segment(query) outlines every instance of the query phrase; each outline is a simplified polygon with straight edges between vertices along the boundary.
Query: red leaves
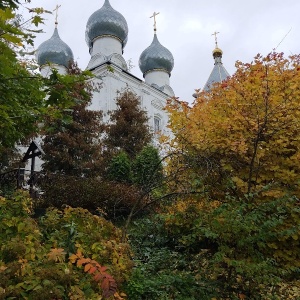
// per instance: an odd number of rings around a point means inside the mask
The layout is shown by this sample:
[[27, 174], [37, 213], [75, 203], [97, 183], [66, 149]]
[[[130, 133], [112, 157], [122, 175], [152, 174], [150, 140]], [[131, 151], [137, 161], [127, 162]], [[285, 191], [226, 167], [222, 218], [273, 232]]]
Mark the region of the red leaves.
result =
[[112, 296], [116, 293], [117, 293], [117, 285], [115, 280], [110, 274], [106, 272], [107, 268], [108, 267], [102, 266], [96, 261], [89, 258], [84, 258], [81, 252], [79, 250], [77, 253], [70, 256], [69, 260], [74, 264], [76, 263], [77, 267], [85, 266], [84, 267], [84, 272], [91, 274], [96, 282], [98, 282], [102, 290], [102, 296], [106, 299], [110, 298]]
[[103, 291], [102, 295], [104, 298], [108, 298], [114, 295], [117, 291], [117, 286], [115, 281], [108, 273], [108, 276], [104, 278], [102, 282], [101, 287]]
[[94, 272], [97, 271], [97, 267], [93, 267], [93, 265], [89, 265], [90, 267], [89, 271], [87, 272], [90, 274], [96, 273]]

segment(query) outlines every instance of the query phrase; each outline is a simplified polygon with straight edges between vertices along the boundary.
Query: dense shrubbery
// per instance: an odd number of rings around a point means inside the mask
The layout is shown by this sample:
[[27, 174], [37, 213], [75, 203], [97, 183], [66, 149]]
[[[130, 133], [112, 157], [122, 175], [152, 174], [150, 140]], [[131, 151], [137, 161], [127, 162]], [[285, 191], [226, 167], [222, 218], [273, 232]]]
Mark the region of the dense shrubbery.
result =
[[[248, 204], [235, 198], [229, 199], [227, 203], [213, 202], [205, 200], [199, 201], [186, 199], [184, 203], [180, 201], [164, 214], [165, 225], [169, 238], [174, 240], [175, 248], [181, 249], [189, 258], [189, 262], [195, 267], [194, 276], [209, 286], [214, 285], [217, 299], [276, 299], [290, 299], [294, 299], [295, 295], [299, 296], [299, 241], [297, 237], [299, 230], [299, 208], [297, 208], [298, 199], [291, 197], [285, 197], [268, 203], [256, 202], [254, 196], [251, 196]], [[290, 285], [290, 291], [286, 287]]]
[[[46, 191], [44, 195], [37, 202], [37, 206], [49, 207], [53, 206], [59, 208], [68, 205], [74, 207], [82, 207], [94, 213], [99, 213], [111, 220], [116, 220], [121, 219], [127, 216], [137, 200], [142, 197], [139, 189], [134, 186], [115, 181], [110, 181], [97, 178], [87, 178], [66, 176], [62, 175], [51, 174], [41, 178], [42, 186]], [[144, 204], [142, 200], [141, 205]]]
[[165, 221], [163, 217], [159, 215], [154, 215], [153, 217], [149, 217], [135, 221], [129, 233], [129, 240], [134, 252], [135, 267], [129, 281], [126, 286], [126, 292], [129, 298], [133, 300], [143, 299], [148, 300], [175, 299], [182, 300], [211, 299], [214, 294], [212, 283], [206, 283], [195, 275], [198, 266], [193, 265], [188, 251], [183, 251], [185, 250], [168, 231], [165, 225]]
[[[124, 219], [129, 215], [138, 211], [151, 202], [150, 196], [154, 188], [161, 187], [163, 179], [162, 165], [157, 149], [149, 145], [151, 134], [147, 122], [147, 116], [140, 106], [140, 99], [133, 93], [127, 90], [123, 91], [116, 100], [117, 110], [111, 113], [111, 122], [107, 125], [101, 123], [101, 113], [88, 110], [91, 94], [81, 96], [79, 92], [82, 88], [86, 88], [89, 93], [92, 87], [88, 84], [79, 83], [74, 89], [73, 93], [78, 103], [72, 107], [71, 111], [64, 112], [65, 118], [69, 118], [68, 122], [57, 120], [47, 119], [43, 146], [45, 151], [43, 169], [45, 176], [40, 176], [38, 185], [42, 193], [43, 206], [48, 207], [53, 206], [59, 208], [63, 205], [69, 205], [73, 207], [82, 207], [94, 212], [98, 209], [110, 220]], [[80, 73], [76, 66], [71, 66], [70, 73]]]
[[25, 194], [19, 193], [9, 198], [0, 198], [0, 206], [1, 210], [0, 223], [0, 299], [105, 299], [114, 296], [114, 299], [121, 299], [123, 295], [118, 293], [123, 283], [128, 279], [132, 265], [129, 245], [121, 242], [121, 231], [111, 223], [81, 208], [75, 209], [68, 207], [61, 211], [56, 209], [49, 210], [43, 218], [37, 220], [32, 218], [31, 214], [32, 202]]

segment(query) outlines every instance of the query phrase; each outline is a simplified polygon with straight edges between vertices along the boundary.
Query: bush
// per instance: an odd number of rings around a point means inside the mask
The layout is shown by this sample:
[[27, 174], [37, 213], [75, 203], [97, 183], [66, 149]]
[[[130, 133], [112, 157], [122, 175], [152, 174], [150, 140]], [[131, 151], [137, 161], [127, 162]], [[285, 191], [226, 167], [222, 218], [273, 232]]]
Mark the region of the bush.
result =
[[42, 201], [37, 202], [37, 206], [51, 207], [52, 206], [60, 209], [66, 205], [74, 207], [81, 207], [87, 209], [92, 213], [101, 214], [111, 220], [121, 219], [126, 218], [135, 202], [141, 195], [139, 190], [133, 186], [128, 184], [96, 178], [86, 178], [71, 176], [67, 176], [55, 174], [51, 174], [40, 179], [39, 185], [44, 192], [42, 196]]
[[81, 208], [75, 209], [68, 207], [63, 210], [52, 209], [48, 211], [46, 215], [37, 221], [31, 217], [32, 203], [26, 194], [19, 193], [10, 198], [0, 198], [0, 206], [1, 210], [0, 223], [0, 299], [93, 299], [97, 298], [107, 299], [114, 295], [119, 300], [123, 297], [118, 292], [129, 276], [132, 264], [130, 257], [129, 245], [121, 242], [121, 231], [111, 223], [100, 217], [96, 216]]
[[169, 235], [165, 228], [164, 219], [158, 215], [136, 221], [129, 231], [129, 238], [134, 254], [135, 267], [131, 276], [125, 287], [126, 292], [130, 300], [167, 300], [171, 299], [182, 300], [210, 300], [214, 296], [213, 287], [194, 276], [193, 267], [190, 260], [189, 254], [182, 251], [182, 248], [176, 248], [173, 237]]

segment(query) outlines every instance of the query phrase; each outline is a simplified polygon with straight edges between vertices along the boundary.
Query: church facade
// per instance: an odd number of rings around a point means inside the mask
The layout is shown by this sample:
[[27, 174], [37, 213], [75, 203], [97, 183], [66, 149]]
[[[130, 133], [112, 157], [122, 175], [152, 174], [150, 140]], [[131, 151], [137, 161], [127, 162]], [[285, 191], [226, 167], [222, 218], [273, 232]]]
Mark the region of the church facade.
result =
[[[114, 9], [110, 4], [109, 0], [105, 0], [103, 5], [100, 9], [93, 13], [87, 21], [86, 30], [86, 39], [91, 57], [87, 67], [95, 76], [93, 80], [101, 85], [100, 89], [94, 92], [90, 109], [102, 111], [107, 121], [108, 119], [107, 113], [112, 110], [116, 109], [116, 98], [121, 91], [128, 89], [133, 92], [140, 98], [141, 104], [141, 108], [147, 112], [149, 120], [149, 124], [154, 133], [169, 134], [169, 130], [167, 129], [168, 117], [164, 109], [167, 100], [175, 95], [173, 90], [170, 85], [170, 78], [174, 65], [174, 59], [172, 53], [159, 42], [157, 35], [155, 25], [153, 41], [150, 46], [145, 49], [142, 53], [139, 60], [139, 66], [143, 74], [143, 80], [131, 74], [126, 61], [123, 56], [123, 52], [127, 42], [128, 34], [128, 27], [124, 16]], [[54, 32], [51, 38], [40, 45], [37, 50], [36, 55], [42, 76], [49, 76], [52, 68], [56, 68], [60, 74], [66, 73], [69, 62], [73, 60], [73, 53], [69, 46], [63, 42], [59, 36], [57, 27]]]

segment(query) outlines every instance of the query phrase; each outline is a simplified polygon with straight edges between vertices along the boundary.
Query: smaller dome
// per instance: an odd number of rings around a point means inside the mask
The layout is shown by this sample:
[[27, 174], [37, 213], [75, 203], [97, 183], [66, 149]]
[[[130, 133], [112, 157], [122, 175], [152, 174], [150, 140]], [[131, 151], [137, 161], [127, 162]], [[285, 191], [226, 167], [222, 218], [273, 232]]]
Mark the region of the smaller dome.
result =
[[115, 37], [121, 41], [123, 49], [126, 44], [128, 37], [128, 26], [126, 20], [122, 14], [113, 9], [108, 0], [105, 0], [104, 6], [92, 14], [88, 20], [86, 27], [86, 41], [90, 49], [92, 46], [93, 40], [98, 37], [103, 36], [111, 36]]
[[223, 52], [220, 48], [216, 47], [212, 52], [214, 58], [217, 57], [222, 56]]
[[143, 51], [139, 59], [139, 65], [140, 69], [144, 75], [148, 72], [150, 71], [157, 70], [163, 70], [170, 74], [174, 66], [174, 59], [172, 54], [168, 49], [161, 45], [159, 41], [158, 40], [156, 33], [150, 46]]
[[36, 56], [38, 63], [40, 66], [44, 65], [48, 63], [51, 63], [68, 67], [70, 61], [73, 61], [73, 54], [71, 48], [64, 42], [60, 39], [57, 28], [55, 28], [54, 32], [51, 38], [48, 40], [42, 43], [38, 48], [36, 52]]

